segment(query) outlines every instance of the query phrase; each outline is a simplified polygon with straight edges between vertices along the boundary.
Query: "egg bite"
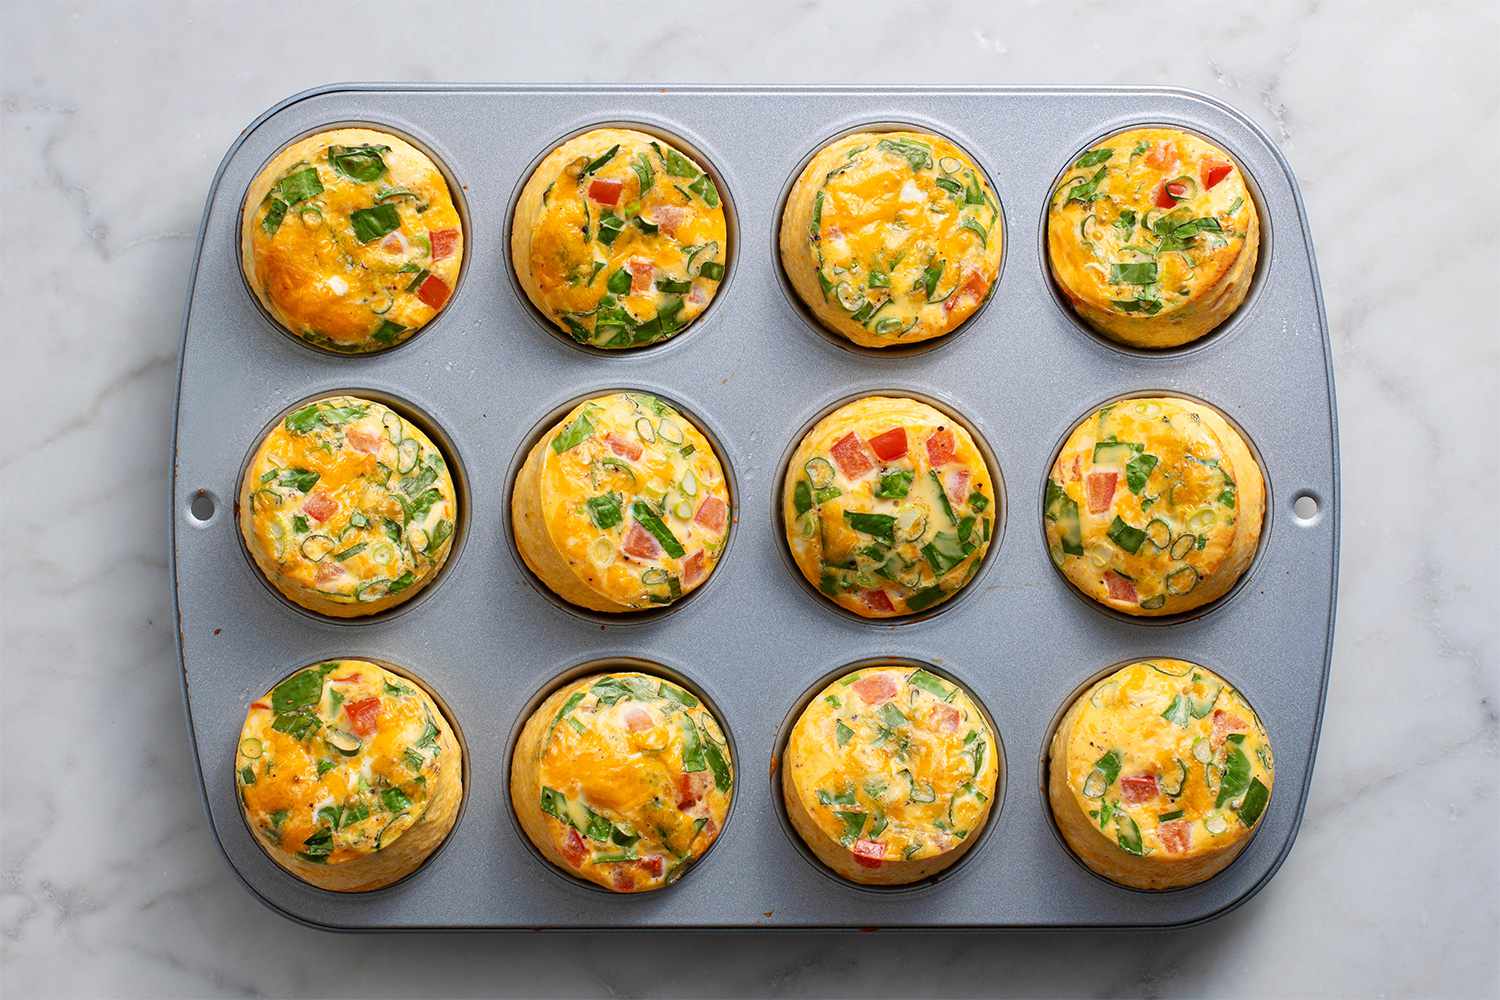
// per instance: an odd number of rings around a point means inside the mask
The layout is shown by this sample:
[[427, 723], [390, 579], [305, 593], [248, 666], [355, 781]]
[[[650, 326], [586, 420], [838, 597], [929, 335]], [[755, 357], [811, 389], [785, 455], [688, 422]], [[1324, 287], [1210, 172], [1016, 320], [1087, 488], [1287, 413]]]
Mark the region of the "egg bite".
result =
[[1065, 842], [1091, 870], [1118, 883], [1140, 889], [1170, 889], [1196, 884], [1221, 871], [1246, 847], [1271, 797], [1275, 766], [1266, 730], [1242, 694], [1207, 668], [1181, 660], [1161, 659], [1130, 664], [1093, 684], [1065, 713], [1049, 745], [1047, 794], [1050, 808]]
[[241, 483], [237, 515], [242, 538], [257, 567], [276, 590], [300, 607], [333, 617], [348, 618], [371, 615], [408, 601], [433, 581], [450, 554], [459, 513], [455, 487], [443, 454], [420, 428], [381, 402], [338, 394], [309, 402], [290, 412], [270, 429], [255, 451]]
[[1045, 488], [1044, 528], [1050, 556], [1074, 587], [1105, 606], [1133, 615], [1158, 616], [1190, 611], [1223, 596], [1250, 566], [1260, 541], [1265, 505], [1264, 476], [1243, 437], [1213, 407], [1180, 397], [1126, 398], [1100, 408], [1077, 424], [1060, 451]]
[[464, 760], [451, 725], [429, 694], [413, 681], [368, 660], [324, 661], [294, 673], [249, 706], [235, 756], [235, 775], [242, 811], [250, 828], [276, 864], [311, 885], [333, 891], [354, 892], [378, 889], [410, 875], [440, 846], [456, 822], [464, 790]]
[[1197, 135], [1173, 128], [1140, 128], [1113, 135], [1081, 155], [1069, 168], [1051, 198], [1047, 231], [1048, 256], [1055, 281], [1074, 309], [1092, 328], [1124, 344], [1147, 349], [1181, 346], [1204, 336], [1234, 313], [1248, 293], [1256, 264], [1260, 235], [1260, 219], [1241, 167], [1223, 150]]
[[643, 673], [623, 671], [588, 676], [565, 685], [550, 695], [527, 720], [512, 754], [509, 797], [526, 836], [548, 861], [566, 872], [616, 892], [645, 892], [671, 884], [702, 857], [722, 831], [733, 794], [734, 766], [728, 742], [716, 717], [697, 697], [676, 683]]
[[994, 803], [1000, 768], [995, 735], [968, 691], [924, 669], [892, 664], [858, 668], [828, 685], [809, 702], [792, 729], [780, 765], [782, 795], [791, 824], [816, 857], [840, 876], [863, 885], [901, 885], [923, 880], [953, 865], [978, 839]]
[[609, 350], [643, 346], [675, 337], [706, 309], [725, 278], [729, 249], [724, 209], [717, 186], [703, 167], [664, 139], [630, 129], [598, 128], [569, 140], [546, 156], [525, 184], [515, 209], [511, 241], [512, 266], [529, 300], [555, 325], [579, 343]]
[[878, 348], [911, 344], [946, 335], [970, 317], [992, 293], [1001, 265], [1005, 229], [998, 202], [986, 176], [965, 151], [943, 137], [926, 132], [896, 131], [845, 135], [822, 148], [799, 175], [787, 199], [778, 236], [783, 268], [799, 297], [824, 326], [861, 346]]
[[909, 398], [872, 396], [845, 404], [818, 422], [799, 444], [790, 461], [781, 492], [785, 539], [801, 574], [833, 602], [863, 618], [880, 619], [924, 611], [949, 599], [973, 579], [987, 552], [1000, 507], [985, 459], [966, 428], [930, 405]]
[[569, 603], [595, 611], [619, 613], [670, 605], [703, 584], [716, 568], [727, 540], [732, 515], [727, 480], [713, 447], [689, 418], [656, 396], [641, 392], [615, 392], [580, 402], [533, 446], [517, 476], [511, 499], [512, 528], [522, 560], [547, 587]]
[[340, 128], [299, 140], [277, 154], [257, 175], [246, 192], [241, 219], [241, 264], [247, 284], [267, 311], [282, 327], [310, 344], [332, 351], [358, 353], [382, 350], [408, 339], [441, 312], [457, 285], [465, 247], [462, 224], [445, 177], [428, 156], [398, 136], [366, 128]]

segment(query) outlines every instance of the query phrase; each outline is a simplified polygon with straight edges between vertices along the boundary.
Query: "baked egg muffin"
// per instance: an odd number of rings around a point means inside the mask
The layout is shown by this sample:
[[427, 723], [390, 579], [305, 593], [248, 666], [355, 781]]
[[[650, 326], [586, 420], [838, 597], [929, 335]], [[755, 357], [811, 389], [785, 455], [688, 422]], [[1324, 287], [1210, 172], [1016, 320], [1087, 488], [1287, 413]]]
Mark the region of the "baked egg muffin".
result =
[[1044, 528], [1050, 557], [1074, 586], [1100, 604], [1132, 615], [1158, 616], [1184, 612], [1206, 604], [1225, 594], [1248, 568], [1257, 550], [1263, 522], [1265, 495], [1263, 474], [1243, 438], [1217, 411], [1202, 403], [1178, 397], [1126, 398], [1100, 408], [1075, 426], [1054, 463], [1045, 491]]
[[511, 240], [512, 262], [518, 279], [533, 305], [577, 343], [608, 349], [637, 347], [673, 338], [707, 308], [725, 276], [729, 250], [724, 209], [715, 182], [698, 163], [665, 140], [631, 129], [599, 128], [569, 140], [547, 155], [529, 178], [516, 205]]
[[248, 285], [269, 314], [290, 333], [320, 348], [349, 354], [381, 350], [410, 338], [444, 308], [457, 284], [464, 251], [462, 224], [445, 177], [427, 155], [396, 135], [365, 128], [341, 128], [300, 139], [276, 155], [253, 180], [246, 193], [241, 220], [241, 264]]
[[787, 198], [778, 240], [783, 267], [797, 294], [825, 327], [862, 346], [880, 348], [914, 343], [946, 335], [970, 317], [989, 296], [999, 275], [1005, 233], [999, 205], [984, 173], [961, 147], [940, 136], [923, 131], [855, 132], [822, 147], [800, 174]]
[[1259, 718], [1240, 693], [1208, 669], [1186, 661], [1161, 659], [1130, 664], [1092, 685], [1066, 712], [1050, 742], [1047, 797], [1059, 830], [1070, 848], [1093, 871], [1117, 883], [1140, 889], [1172, 889], [1199, 883], [1223, 869], [1246, 847], [1270, 799], [1275, 767], [1266, 732]]
[[441, 452], [420, 428], [380, 402], [339, 394], [303, 404], [278, 421], [265, 436], [248, 465], [240, 491], [237, 514], [241, 535], [256, 565], [277, 591], [302, 608], [339, 618], [367, 616], [408, 601], [432, 581], [450, 554], [459, 513], [454, 483]]
[[669, 605], [701, 585], [714, 570], [726, 544], [732, 515], [726, 478], [711, 444], [689, 418], [656, 396], [641, 392], [614, 392], [581, 402], [533, 446], [518, 474], [510, 502], [516, 544], [525, 564], [548, 588], [569, 603], [596, 611], [618, 613]]
[[1225, 321], [1240, 306], [1250, 287], [1258, 255], [1260, 220], [1243, 172], [1228, 153], [1197, 135], [1173, 128], [1139, 128], [1111, 136], [1081, 155], [1068, 170], [1051, 198], [1048, 219], [1048, 255], [1054, 279], [1076, 312], [1094, 329], [1125, 344], [1145, 348], [1174, 348], [1200, 338]]
[[792, 456], [781, 491], [785, 538], [802, 576], [836, 604], [864, 618], [887, 618], [924, 611], [952, 597], [972, 579], [984, 559], [999, 512], [996, 493], [984, 458], [967, 429], [930, 405], [909, 398], [870, 396], [848, 403], [823, 418], [806, 435]]
[[276, 864], [311, 885], [334, 891], [353, 892], [382, 888], [411, 874], [438, 848], [455, 824], [463, 796], [465, 762], [451, 726], [431, 697], [414, 682], [367, 660], [325, 660], [293, 674], [249, 706], [235, 757], [236, 782], [243, 813], [249, 826]]
[[722, 831], [733, 795], [734, 765], [727, 740], [716, 718], [695, 695], [671, 681], [638, 672], [614, 672], [581, 678], [557, 690], [530, 716], [519, 737], [511, 763], [510, 798], [526, 836], [547, 860], [566, 872], [616, 892], [647, 892], [673, 883], [705, 853]]
[[792, 826], [818, 859], [845, 879], [869, 885], [901, 885], [923, 880], [953, 865], [977, 840], [993, 806], [1000, 767], [994, 732], [968, 692], [924, 669], [891, 664], [857, 669], [824, 688], [806, 707], [792, 729], [780, 764], [782, 794]]

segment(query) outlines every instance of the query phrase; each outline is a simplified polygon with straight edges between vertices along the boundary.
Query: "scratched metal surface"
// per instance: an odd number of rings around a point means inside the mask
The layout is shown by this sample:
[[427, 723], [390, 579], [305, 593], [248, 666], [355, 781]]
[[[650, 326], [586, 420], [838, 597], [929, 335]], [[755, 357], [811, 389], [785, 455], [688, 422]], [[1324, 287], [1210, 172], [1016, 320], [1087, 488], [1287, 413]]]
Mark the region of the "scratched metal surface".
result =
[[[207, 200], [181, 355], [171, 527], [183, 687], [211, 825], [230, 863], [256, 897], [291, 918], [328, 928], [1169, 926], [1208, 919], [1244, 901], [1273, 875], [1295, 838], [1313, 764], [1332, 648], [1339, 519], [1336, 419], [1327, 331], [1309, 235], [1292, 171], [1266, 136], [1238, 112], [1201, 95], [1170, 89], [897, 89], [401, 85], [339, 85], [291, 97], [253, 123], [228, 152]], [[253, 840], [236, 806], [232, 753], [247, 703], [297, 666], [331, 656], [370, 656], [402, 665], [434, 688], [452, 709], [468, 743], [468, 804], [448, 844], [412, 878], [378, 893], [342, 896], [307, 887], [275, 867]], [[1151, 895], [1094, 878], [1066, 852], [1051, 825], [1040, 786], [1042, 746], [1059, 711], [1083, 682], [1114, 662], [1164, 654], [1208, 664], [1241, 688], [1266, 722], [1278, 756], [1276, 789], [1258, 835], [1232, 867], [1199, 887]], [[348, 387], [379, 391], [428, 414], [447, 436], [468, 479], [470, 522], [445, 578], [411, 610], [367, 624], [336, 624], [299, 614], [269, 592], [242, 554], [231, 507], [246, 453], [265, 424], [295, 400]], [[714, 700], [737, 748], [736, 805], [717, 846], [673, 888], [623, 897], [583, 888], [547, 868], [523, 842], [505, 799], [509, 743], [527, 704], [579, 662], [633, 656], [678, 672]], [[906, 892], [870, 892], [831, 880], [793, 845], [772, 801], [771, 755], [788, 714], [817, 680], [841, 665], [876, 655], [926, 660], [966, 684], [992, 715], [1005, 749], [1006, 790], [979, 845], [953, 877]], [[737, 517], [727, 554], [709, 584], [674, 615], [608, 627], [565, 612], [538, 592], [511, 551], [504, 491], [526, 437], [553, 408], [588, 389], [643, 387], [677, 400], [713, 432], [737, 484]], [[892, 388], [924, 393], [960, 412], [990, 445], [1007, 487], [1005, 534], [964, 599], [926, 620], [896, 627], [849, 621], [794, 580], [772, 517], [780, 462], [797, 431], [836, 398]], [[952, 136], [986, 168], [1003, 206], [1007, 244], [1002, 280], [984, 312], [934, 349], [884, 357], [846, 350], [812, 328], [787, 297], [772, 249], [781, 200], [801, 161], [835, 133], [868, 122], [911, 122]], [[285, 142], [334, 122], [385, 125], [427, 147], [459, 183], [466, 221], [466, 270], [445, 313], [404, 347], [373, 357], [329, 357], [278, 334], [247, 291], [236, 262], [239, 203], [252, 176]], [[1050, 565], [1039, 528], [1043, 478], [1064, 433], [1103, 399], [1146, 389], [1185, 393], [1211, 401], [1249, 433], [1268, 473], [1268, 528], [1246, 583], [1207, 614], [1168, 625], [1121, 621], [1080, 600]], [[591, 355], [543, 331], [513, 287], [506, 250], [510, 205], [531, 164], [565, 135], [597, 123], [622, 121], [679, 136], [711, 162], [738, 220], [733, 265], [713, 308], [676, 340], [633, 354]], [[1267, 234], [1253, 293], [1229, 324], [1196, 346], [1155, 356], [1118, 350], [1087, 334], [1055, 298], [1040, 249], [1044, 202], [1061, 168], [1101, 134], [1135, 123], [1183, 124], [1230, 149], [1254, 181]], [[1309, 493], [1322, 507], [1310, 522], [1293, 516], [1293, 499]], [[190, 513], [200, 491], [218, 502], [206, 522]]]

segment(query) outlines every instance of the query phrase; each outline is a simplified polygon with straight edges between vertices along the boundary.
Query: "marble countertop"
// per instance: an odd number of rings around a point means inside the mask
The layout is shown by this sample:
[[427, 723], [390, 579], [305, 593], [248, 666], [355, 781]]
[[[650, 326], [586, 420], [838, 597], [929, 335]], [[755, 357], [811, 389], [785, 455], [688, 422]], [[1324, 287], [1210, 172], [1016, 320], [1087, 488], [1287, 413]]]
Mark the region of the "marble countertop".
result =
[[[1455, 290], [1493, 286], [1493, 233], [1470, 220], [1500, 133], [1494, 5], [1225, 3], [1203, 21], [1178, 13], [1168, 39], [1153, 38], [1150, 9], [1138, 5], [867, 2], [858, 6], [767, 0], [747, 8], [668, 4], [641, 9], [590, 2], [512, 12], [480, 2], [319, 18], [306, 4], [46, 4], [9, 23], [0, 44], [4, 313], [12, 317], [0, 347], [14, 417], [0, 447], [0, 952], [0, 992], [10, 997], [624, 995], [1216, 995], [1494, 996], [1500, 991], [1496, 621], [1494, 532], [1496, 476], [1494, 420], [1483, 407], [1500, 389], [1500, 336]], [[269, 105], [303, 88], [342, 79], [744, 83], [1173, 84], [1202, 90], [1246, 111], [1278, 141], [1298, 173], [1319, 251], [1342, 412], [1343, 552], [1338, 633], [1320, 753], [1300, 837], [1279, 875], [1250, 903], [1209, 925], [1168, 933], [634, 935], [329, 935], [293, 924], [257, 904], [235, 878], [209, 834], [186, 737], [173, 642], [164, 518], [178, 345], [199, 217], [216, 165], [241, 128]], [[443, 55], [416, 35], [446, 20]]]

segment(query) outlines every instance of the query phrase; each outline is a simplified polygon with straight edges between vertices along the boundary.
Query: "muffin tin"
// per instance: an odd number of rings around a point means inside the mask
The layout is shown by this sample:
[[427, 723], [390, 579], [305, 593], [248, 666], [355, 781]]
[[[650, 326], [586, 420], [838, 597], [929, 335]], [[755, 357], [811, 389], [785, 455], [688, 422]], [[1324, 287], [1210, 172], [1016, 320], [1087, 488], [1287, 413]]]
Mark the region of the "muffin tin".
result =
[[[1289, 167], [1265, 134], [1234, 109], [1178, 89], [899, 89], [388, 85], [338, 85], [294, 96], [258, 118], [232, 146], [213, 181], [200, 234], [181, 357], [170, 517], [173, 577], [184, 693], [211, 826], [232, 867], [257, 897], [289, 918], [327, 928], [850, 927], [1169, 926], [1209, 919], [1243, 902], [1273, 875], [1291, 847], [1305, 803], [1328, 677], [1336, 588], [1339, 519], [1336, 420], [1326, 322], [1303, 207]], [[294, 668], [328, 657], [372, 657], [414, 672], [449, 706], [468, 743], [467, 808], [443, 851], [409, 879], [377, 892], [345, 896], [308, 887], [275, 867], [241, 820], [231, 771], [246, 705]], [[1277, 754], [1276, 794], [1245, 854], [1205, 884], [1165, 893], [1134, 892], [1092, 877], [1055, 837], [1041, 786], [1046, 740], [1070, 697], [1111, 664], [1156, 654], [1202, 662], [1242, 689], [1265, 721]], [[830, 878], [797, 858], [767, 781], [783, 721], [821, 676], [881, 655], [927, 662], [962, 682], [988, 709], [1006, 753], [1005, 790], [978, 844], [955, 872], [911, 891], [873, 893]], [[542, 865], [506, 814], [510, 740], [528, 707], [581, 663], [615, 658], [656, 663], [708, 697], [737, 741], [736, 803], [718, 844], [679, 884], [629, 898], [590, 890]], [[614, 387], [634, 387], [678, 401], [712, 431], [738, 490], [731, 542], [713, 578], [678, 613], [609, 624], [546, 600], [521, 568], [508, 532], [506, 482], [528, 433], [565, 401]], [[815, 331], [786, 294], [773, 246], [781, 201], [805, 157], [838, 133], [888, 122], [945, 133], [969, 151], [993, 180], [1005, 216], [1007, 256], [994, 298], [957, 335], [890, 356], [845, 349]], [[1205, 398], [1244, 429], [1267, 470], [1268, 516], [1258, 561], [1232, 594], [1183, 622], [1126, 621], [1079, 599], [1049, 563], [1040, 528], [1042, 484], [1058, 441], [1099, 400], [1147, 390]], [[452, 176], [466, 228], [465, 272], [444, 312], [402, 346], [370, 357], [335, 357], [278, 334], [246, 287], [237, 263], [240, 201], [251, 178], [286, 142], [326, 127], [363, 122], [412, 138]], [[295, 400], [360, 389], [431, 420], [467, 484], [468, 520], [440, 584], [400, 613], [345, 624], [297, 613], [268, 591], [241, 549], [232, 506], [244, 457], [266, 423]], [[969, 593], [917, 621], [895, 626], [853, 621], [789, 576], [774, 508], [782, 457], [816, 415], [853, 394], [909, 391], [960, 412], [990, 446], [1006, 484], [1005, 527]], [[728, 275], [713, 307], [674, 340], [601, 357], [542, 331], [509, 275], [507, 221], [529, 167], [570, 133], [612, 122], [673, 135], [706, 159], [737, 219]], [[1232, 153], [1252, 181], [1266, 232], [1254, 288], [1236, 315], [1202, 342], [1158, 353], [1121, 348], [1092, 334], [1057, 301], [1040, 244], [1047, 198], [1062, 167], [1103, 134], [1146, 122], [1199, 130]]]

